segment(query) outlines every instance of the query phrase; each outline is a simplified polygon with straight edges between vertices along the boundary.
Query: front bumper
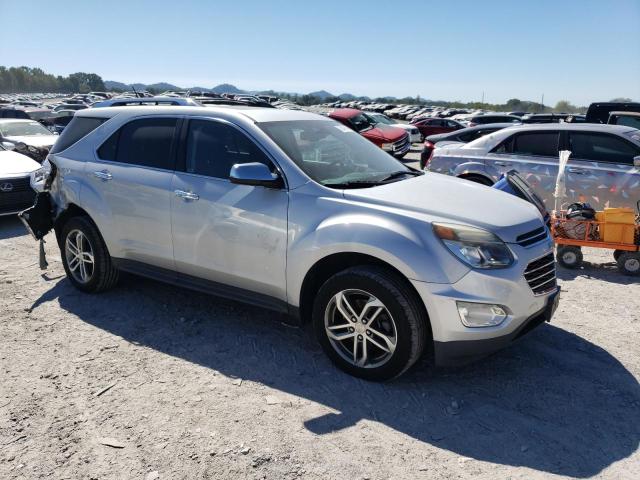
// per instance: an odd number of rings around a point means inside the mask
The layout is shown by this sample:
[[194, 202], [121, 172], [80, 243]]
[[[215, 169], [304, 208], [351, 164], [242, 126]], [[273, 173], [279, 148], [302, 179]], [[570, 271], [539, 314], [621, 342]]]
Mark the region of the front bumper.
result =
[[[470, 270], [464, 277], [452, 284], [430, 283], [412, 280], [413, 285], [423, 301], [429, 316], [436, 356], [435, 360], [438, 365], [452, 365], [461, 364], [491, 353], [506, 346], [540, 323], [550, 320], [557, 304], [558, 286], [547, 292], [535, 293], [524, 275], [528, 265], [538, 259], [549, 255], [547, 242], [527, 248], [511, 245], [514, 256], [520, 260], [511, 268], [490, 271]], [[507, 311], [507, 318], [498, 326], [478, 327], [466, 327], [461, 321], [457, 306], [457, 301], [498, 305]]]
[[434, 359], [437, 366], [460, 366], [474, 361], [489, 355], [508, 346], [543, 323], [550, 321], [557, 307], [559, 300], [559, 289], [547, 297], [547, 303], [544, 308], [527, 319], [514, 331], [509, 334], [502, 336], [479, 340], [469, 340], [444, 342], [434, 341]]

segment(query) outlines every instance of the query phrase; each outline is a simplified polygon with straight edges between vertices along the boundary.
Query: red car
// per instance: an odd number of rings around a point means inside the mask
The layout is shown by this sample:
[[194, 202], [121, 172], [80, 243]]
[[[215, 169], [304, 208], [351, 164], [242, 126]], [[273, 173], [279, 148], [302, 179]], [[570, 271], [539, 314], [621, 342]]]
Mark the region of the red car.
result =
[[387, 152], [393, 155], [397, 158], [402, 158], [409, 150], [411, 145], [408, 134], [402, 129], [378, 123], [372, 123], [368, 117], [361, 111], [357, 109], [342, 108], [344, 109], [336, 109], [329, 113], [329, 117], [354, 130], [367, 139]]
[[437, 134], [446, 133], [465, 128], [465, 126], [458, 122], [453, 120], [437, 118], [424, 118], [414, 124], [425, 138], [428, 136]]

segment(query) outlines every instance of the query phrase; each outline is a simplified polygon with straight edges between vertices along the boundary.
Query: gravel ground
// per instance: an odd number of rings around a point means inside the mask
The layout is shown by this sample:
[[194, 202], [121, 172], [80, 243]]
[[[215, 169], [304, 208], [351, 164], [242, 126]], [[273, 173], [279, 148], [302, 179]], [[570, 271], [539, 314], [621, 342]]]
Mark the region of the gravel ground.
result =
[[14, 217], [0, 220], [0, 479], [233, 479], [337, 479], [504, 478], [523, 479], [555, 477], [640, 479], [640, 347], [640, 284], [617, 273], [609, 252], [587, 251], [585, 257], [591, 264], [578, 271], [561, 270], [562, 302], [553, 322], [537, 329], [514, 346], [472, 366], [452, 370], [434, 369], [424, 361], [397, 381], [376, 385], [352, 378], [335, 369], [305, 331], [285, 325], [282, 316], [128, 275], [113, 292], [92, 296], [77, 292], [66, 279], [53, 238], [47, 239], [49, 269], [43, 273], [38, 269], [37, 246]]

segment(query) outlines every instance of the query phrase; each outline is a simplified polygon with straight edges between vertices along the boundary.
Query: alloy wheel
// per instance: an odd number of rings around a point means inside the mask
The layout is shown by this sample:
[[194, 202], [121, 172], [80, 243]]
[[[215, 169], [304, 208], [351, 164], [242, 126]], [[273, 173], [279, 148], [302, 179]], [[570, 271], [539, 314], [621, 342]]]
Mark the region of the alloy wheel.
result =
[[82, 231], [78, 230], [73, 230], [66, 236], [65, 247], [65, 254], [68, 267], [74, 279], [80, 283], [85, 284], [89, 282], [93, 276], [94, 270], [94, 256], [93, 249], [88, 239]]
[[325, 332], [334, 350], [345, 360], [355, 366], [362, 368], [373, 368], [382, 366], [390, 360], [396, 348], [397, 342], [397, 330], [395, 322], [387, 307], [377, 298], [364, 290], [348, 289], [336, 293], [329, 302], [325, 311]]

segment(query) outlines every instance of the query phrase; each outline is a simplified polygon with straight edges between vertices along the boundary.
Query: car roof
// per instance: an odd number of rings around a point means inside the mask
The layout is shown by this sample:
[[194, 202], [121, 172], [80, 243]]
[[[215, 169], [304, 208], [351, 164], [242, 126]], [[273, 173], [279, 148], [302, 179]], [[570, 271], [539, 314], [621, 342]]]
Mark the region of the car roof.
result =
[[336, 109], [330, 112], [329, 115], [331, 117], [347, 119], [355, 116], [363, 112], [359, 109], [347, 108], [339, 108], [341, 109]]
[[117, 116], [127, 116], [134, 117], [144, 115], [178, 115], [208, 117], [215, 117], [219, 115], [232, 116], [242, 116], [256, 122], [315, 120], [329, 120], [325, 117], [304, 111], [246, 106], [238, 106], [217, 105], [213, 106], [130, 106], [95, 108], [84, 109], [76, 112], [75, 117], [110, 118]]
[[585, 131], [600, 132], [607, 131], [615, 133], [623, 133], [629, 131], [629, 126], [601, 124], [579, 123], [550, 123], [546, 124], [529, 124], [515, 125], [504, 130], [513, 131], [515, 130], [520, 131], [551, 130], [562, 130]]

